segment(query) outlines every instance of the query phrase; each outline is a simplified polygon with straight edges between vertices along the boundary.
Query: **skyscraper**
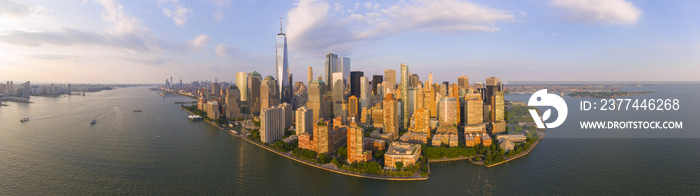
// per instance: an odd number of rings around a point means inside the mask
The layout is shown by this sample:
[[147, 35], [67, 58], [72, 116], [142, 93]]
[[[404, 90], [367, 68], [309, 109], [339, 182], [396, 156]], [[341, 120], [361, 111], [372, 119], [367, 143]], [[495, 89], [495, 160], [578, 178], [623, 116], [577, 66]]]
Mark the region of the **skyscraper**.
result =
[[335, 54], [331, 53], [327, 53], [326, 56], [326, 61], [324, 65], [325, 71], [324, 69], [325, 84], [329, 85], [328, 90], [327, 88], [328, 91], [332, 90], [332, 86], [333, 84], [332, 75], [334, 71], [335, 73], [335, 68], [337, 68], [337, 64], [338, 56]]
[[261, 109], [263, 109], [275, 106], [279, 104], [280, 103], [278, 87], [277, 86], [277, 81], [271, 76], [267, 76], [260, 86]]
[[273, 106], [273, 107], [262, 109], [260, 116], [260, 130], [261, 142], [271, 144], [280, 139], [284, 136], [284, 124], [283, 117], [284, 113], [283, 109], [279, 107]]
[[434, 84], [433, 79], [433, 75], [431, 71], [428, 76], [427, 86], [432, 86]]
[[458, 87], [461, 89], [469, 89], [469, 78], [463, 75], [459, 77], [458, 78]]
[[350, 95], [352, 95], [358, 97], [358, 98], [361, 97], [361, 83], [360, 78], [364, 76], [364, 73], [361, 71], [353, 71], [351, 72], [350, 73], [350, 82], [349, 80], [350, 86]]
[[262, 78], [260, 74], [256, 71], [252, 72], [254, 73], [249, 74], [248, 79], [248, 90], [249, 100], [248, 98], [249, 111], [251, 114], [255, 114], [259, 113], [261, 109], [260, 88], [262, 80]]
[[363, 76], [364, 77], [360, 77], [360, 107], [363, 108], [367, 108], [371, 107], [371, 90], [369, 85], [368, 78]]
[[296, 116], [296, 133], [299, 137], [302, 133], [312, 133], [313, 131], [313, 110], [305, 107], [299, 107], [301, 108], [297, 109], [295, 114]]
[[412, 115], [409, 111], [409, 104], [406, 104], [408, 99], [409, 81], [409, 67], [406, 65], [402, 63], [401, 66], [401, 92], [402, 94], [401, 99], [404, 100], [402, 106], [402, 114], [401, 114], [403, 118], [403, 128], [408, 128], [409, 120], [410, 116]]
[[226, 118], [230, 119], [234, 119], [239, 117], [241, 116], [240, 105], [240, 96], [241, 92], [239, 88], [235, 85], [231, 85], [228, 89], [225, 101], [226, 106], [226, 110], [225, 114]]
[[308, 92], [308, 96], [307, 107], [313, 111], [313, 117], [312, 122], [320, 121], [319, 118], [328, 119], [328, 114], [329, 110], [327, 104], [323, 99], [323, 95], [326, 94], [326, 86], [324, 82], [320, 76], [317, 80], [312, 80], [309, 85]]
[[421, 85], [420, 82], [419, 76], [416, 74], [412, 74], [410, 77], [410, 87], [416, 87], [420, 85]]
[[337, 72], [342, 72], [343, 74], [343, 78], [345, 83], [349, 83], [350, 82], [351, 64], [350, 58], [344, 57], [338, 57], [338, 67], [336, 71]]
[[285, 102], [289, 102], [291, 97], [291, 81], [289, 81], [289, 74], [288, 61], [287, 44], [287, 40], [286, 36], [283, 32], [281, 18], [280, 19], [280, 32], [276, 38], [276, 69], [277, 85], [279, 89], [279, 93], [281, 97], [281, 101]]
[[357, 121], [358, 119], [359, 121], [359, 111], [362, 111], [357, 109], [359, 108], [359, 104], [358, 98], [353, 95], [351, 95], [348, 99], [348, 109], [349, 117], [355, 117]]
[[487, 105], [492, 105], [492, 97], [494, 94], [494, 93], [498, 91], [499, 87], [498, 88], [499, 79], [495, 77], [491, 77], [486, 79], [486, 91], [484, 99]]
[[215, 79], [215, 80], [211, 85], [211, 94], [213, 94], [217, 97], [221, 97], [220, 83], [219, 85], [218, 80], [219, 79]]
[[383, 76], [381, 75], [373, 75], [372, 80], [372, 94], [374, 95], [378, 95], [377, 90], [377, 85], [383, 82]]
[[239, 72], [237, 73], [236, 74], [236, 85], [239, 89], [240, 91], [240, 99], [242, 102], [246, 102], [248, 99], [248, 93], [246, 89], [248, 89], [248, 86], [247, 73], [243, 72]]
[[399, 130], [398, 116], [397, 109], [397, 102], [393, 95], [394, 94], [388, 93], [383, 101], [383, 121], [384, 133], [393, 133], [394, 137], [392, 140], [398, 138]]
[[393, 89], [395, 88], [396, 80], [396, 70], [386, 69], [384, 72], [384, 90], [388, 88]]
[[348, 130], [347, 135], [347, 160], [349, 163], [358, 162], [365, 162], [371, 160], [371, 151], [367, 150], [364, 150], [363, 143], [363, 128], [359, 127], [353, 122]]
[[308, 67], [307, 80], [307, 85], [310, 84], [313, 79], [313, 71], [312, 67]]
[[343, 112], [342, 105], [344, 101], [345, 83], [343, 82], [342, 73], [340, 72], [334, 72], [332, 75], [333, 79], [332, 96], [333, 111], [334, 117], [338, 117], [343, 115]]

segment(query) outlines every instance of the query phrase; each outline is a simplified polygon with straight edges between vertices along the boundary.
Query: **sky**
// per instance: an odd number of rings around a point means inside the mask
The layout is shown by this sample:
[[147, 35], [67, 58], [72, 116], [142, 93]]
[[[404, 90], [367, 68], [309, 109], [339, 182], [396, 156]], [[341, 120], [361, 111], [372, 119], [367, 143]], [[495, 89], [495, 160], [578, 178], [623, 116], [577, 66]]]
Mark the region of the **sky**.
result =
[[235, 72], [259, 71], [263, 76], [275, 74], [275, 36], [279, 33], [281, 21], [288, 40], [290, 73], [294, 75], [294, 81], [306, 81], [308, 67], [313, 67], [314, 79], [322, 73], [326, 53], [334, 53], [350, 58], [352, 70], [361, 70], [366, 76], [384, 73], [385, 69], [399, 70], [402, 62], [423, 81], [432, 72], [436, 82], [446, 81], [455, 82], [460, 75], [468, 76], [471, 83], [482, 82], [491, 75], [507, 81], [699, 81], [700, 66], [700, 1], [684, 0], [527, 0], [517, 1], [495, 0], [431, 0], [335, 1], [313, 0], [281, 1], [247, 0], [199, 0], [189, 1], [167, 0], [126, 1], [110, 0], [64, 0], [58, 1], [18, 0], [0, 0], [0, 80], [64, 83], [162, 83], [169, 77], [182, 81], [213, 80], [235, 81]]

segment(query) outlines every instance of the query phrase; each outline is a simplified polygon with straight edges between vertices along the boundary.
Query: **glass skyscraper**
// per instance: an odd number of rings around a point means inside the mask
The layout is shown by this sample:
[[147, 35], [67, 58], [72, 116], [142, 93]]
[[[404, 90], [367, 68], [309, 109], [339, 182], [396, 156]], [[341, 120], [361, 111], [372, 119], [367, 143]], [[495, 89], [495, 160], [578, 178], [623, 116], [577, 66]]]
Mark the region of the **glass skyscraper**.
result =
[[287, 47], [287, 39], [285, 35], [282, 30], [282, 24], [280, 20], [280, 32], [276, 38], [276, 76], [279, 88], [280, 93], [280, 100], [283, 102], [289, 102], [291, 93], [291, 88], [289, 78], [288, 56]]

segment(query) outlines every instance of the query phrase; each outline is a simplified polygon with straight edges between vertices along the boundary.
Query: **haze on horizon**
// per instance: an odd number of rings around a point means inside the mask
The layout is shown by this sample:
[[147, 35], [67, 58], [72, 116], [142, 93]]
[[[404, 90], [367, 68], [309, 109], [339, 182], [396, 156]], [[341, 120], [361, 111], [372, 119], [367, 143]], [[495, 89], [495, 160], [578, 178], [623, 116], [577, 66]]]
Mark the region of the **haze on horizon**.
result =
[[313, 66], [315, 78], [322, 73], [325, 54], [330, 52], [351, 58], [353, 70], [365, 71], [365, 75], [383, 74], [384, 69], [398, 70], [403, 62], [424, 81], [432, 71], [436, 82], [445, 81], [455, 82], [460, 75], [468, 76], [471, 82], [483, 82], [487, 77], [494, 76], [509, 81], [698, 81], [700, 58], [700, 1], [578, 0], [533, 0], [529, 1], [443, 0], [334, 1], [316, 0], [283, 1], [239, 0], [184, 1], [172, 0], [138, 1], [94, 0], [77, 1], [0, 0], [0, 80], [67, 83], [161, 83], [167, 78], [186, 81], [219, 79], [233, 82], [235, 73], [257, 71], [264, 75], [275, 75], [275, 36], [280, 30], [280, 15], [288, 38], [290, 71], [296, 81], [306, 81], [307, 67]]

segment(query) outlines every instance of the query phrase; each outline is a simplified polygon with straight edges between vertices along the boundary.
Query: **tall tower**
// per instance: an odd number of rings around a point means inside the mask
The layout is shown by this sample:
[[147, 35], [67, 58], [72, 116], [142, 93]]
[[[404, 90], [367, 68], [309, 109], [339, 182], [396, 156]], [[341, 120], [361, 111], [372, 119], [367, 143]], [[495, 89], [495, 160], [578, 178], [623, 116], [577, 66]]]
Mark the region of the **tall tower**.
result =
[[307, 80], [307, 85], [309, 85], [313, 79], [313, 71], [312, 67], [308, 67]]
[[333, 72], [337, 72], [335, 70], [337, 67], [337, 63], [338, 57], [337, 55], [332, 53], [328, 53], [327, 55], [326, 53], [326, 61], [324, 65], [325, 71], [324, 69], [325, 83], [329, 85], [328, 89], [326, 90], [332, 90], [333, 83], [332, 76]]
[[287, 41], [286, 35], [283, 33], [282, 24], [282, 19], [280, 16], [280, 32], [276, 38], [276, 75], [278, 80], [277, 82], [278, 84], [280, 97], [282, 102], [289, 102], [291, 93], [291, 87], [289, 79]]
[[406, 65], [402, 63], [401, 66], [401, 99], [404, 100], [402, 106], [403, 128], [408, 128], [409, 121], [410, 115], [408, 107], [409, 107], [409, 104], [407, 104], [408, 99], [409, 75], [409, 67]]

